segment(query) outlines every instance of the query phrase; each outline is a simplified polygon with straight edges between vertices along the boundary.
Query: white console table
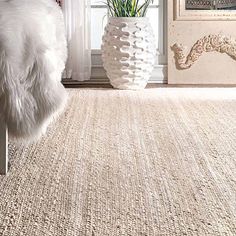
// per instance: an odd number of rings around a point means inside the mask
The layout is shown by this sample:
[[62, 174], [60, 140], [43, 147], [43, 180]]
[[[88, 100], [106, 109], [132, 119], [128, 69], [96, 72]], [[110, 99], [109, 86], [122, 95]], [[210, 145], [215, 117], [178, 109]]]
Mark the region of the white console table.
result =
[[1, 121], [0, 126], [0, 173], [1, 175], [5, 175], [7, 173], [8, 169], [8, 133], [7, 128]]

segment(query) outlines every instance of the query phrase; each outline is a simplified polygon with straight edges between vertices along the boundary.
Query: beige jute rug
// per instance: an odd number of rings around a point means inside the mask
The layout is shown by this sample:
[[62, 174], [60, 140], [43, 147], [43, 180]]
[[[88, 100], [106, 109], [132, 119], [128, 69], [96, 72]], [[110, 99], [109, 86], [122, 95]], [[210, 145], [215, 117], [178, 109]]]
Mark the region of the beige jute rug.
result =
[[49, 129], [46, 135], [37, 143], [27, 147], [10, 145], [10, 171], [8, 175], [0, 177], [0, 236], [7, 236], [177, 236], [221, 236], [236, 236], [236, 88], [155, 88], [142, 91], [121, 91], [109, 89], [69, 89], [70, 100], [65, 111]]

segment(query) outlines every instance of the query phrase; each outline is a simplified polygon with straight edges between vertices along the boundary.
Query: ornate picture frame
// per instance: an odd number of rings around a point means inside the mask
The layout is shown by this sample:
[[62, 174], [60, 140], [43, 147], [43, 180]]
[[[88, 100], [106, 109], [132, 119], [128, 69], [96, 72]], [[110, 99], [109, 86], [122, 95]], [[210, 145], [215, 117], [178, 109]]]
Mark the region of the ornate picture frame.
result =
[[185, 5], [186, 1], [184, 0], [174, 0], [174, 20], [179, 21], [203, 21], [207, 20], [218, 21], [220, 20], [225, 21], [235, 21], [236, 19], [236, 10], [187, 10]]

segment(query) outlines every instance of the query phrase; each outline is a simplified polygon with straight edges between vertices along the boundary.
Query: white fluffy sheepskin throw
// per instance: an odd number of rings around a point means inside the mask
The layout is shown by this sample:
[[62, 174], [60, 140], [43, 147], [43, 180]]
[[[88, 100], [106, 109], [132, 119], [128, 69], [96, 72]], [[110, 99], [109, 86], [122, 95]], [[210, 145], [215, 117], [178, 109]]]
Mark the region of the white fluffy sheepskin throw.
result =
[[10, 135], [15, 138], [22, 138], [27, 140], [31, 140], [37, 138], [42, 134], [54, 115], [64, 107], [66, 99], [66, 92], [61, 83], [61, 74], [64, 68], [67, 55], [67, 49], [63, 17], [62, 13], [60, 8], [54, 0], [0, 0], [0, 118], [7, 124]]

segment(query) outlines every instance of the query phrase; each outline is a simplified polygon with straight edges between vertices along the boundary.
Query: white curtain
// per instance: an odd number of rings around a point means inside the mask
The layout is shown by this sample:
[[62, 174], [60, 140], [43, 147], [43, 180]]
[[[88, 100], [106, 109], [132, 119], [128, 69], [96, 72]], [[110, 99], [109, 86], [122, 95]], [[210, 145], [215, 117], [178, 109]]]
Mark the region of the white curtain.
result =
[[90, 19], [91, 15], [90, 6], [90, 0], [62, 0], [62, 6], [63, 10], [65, 19], [65, 24], [67, 33], [68, 45], [68, 60], [66, 68], [66, 78], [70, 78], [80, 81], [89, 80], [91, 75], [91, 46]]

